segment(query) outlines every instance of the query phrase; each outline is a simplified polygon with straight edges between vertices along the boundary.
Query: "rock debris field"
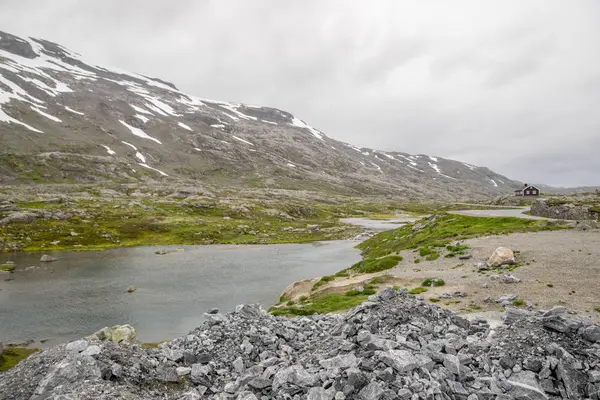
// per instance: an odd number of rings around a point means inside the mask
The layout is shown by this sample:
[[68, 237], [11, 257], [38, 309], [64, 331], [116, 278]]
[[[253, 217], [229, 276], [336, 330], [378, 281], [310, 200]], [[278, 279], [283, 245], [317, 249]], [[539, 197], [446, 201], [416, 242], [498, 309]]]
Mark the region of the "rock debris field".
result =
[[587, 318], [575, 315], [562, 306], [546, 311], [531, 312], [508, 307], [505, 323], [492, 330], [484, 320], [468, 321], [447, 310], [421, 301], [403, 291], [387, 288], [358, 307], [339, 315], [318, 315], [293, 319], [272, 316], [255, 305], [241, 305], [231, 314], [207, 313], [208, 320], [186, 336], [162, 344], [157, 348], [143, 348], [136, 344], [94, 340], [80, 340], [41, 351], [0, 376], [0, 399], [240, 399], [309, 399], [316, 400], [349, 399], [375, 400], [382, 399], [600, 399], [600, 328]]

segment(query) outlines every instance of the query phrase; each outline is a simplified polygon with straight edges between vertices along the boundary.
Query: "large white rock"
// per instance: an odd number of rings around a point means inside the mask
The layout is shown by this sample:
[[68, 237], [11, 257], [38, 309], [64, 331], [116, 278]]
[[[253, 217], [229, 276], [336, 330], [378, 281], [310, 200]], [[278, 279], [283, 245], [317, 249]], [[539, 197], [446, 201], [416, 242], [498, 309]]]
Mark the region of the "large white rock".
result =
[[497, 267], [501, 265], [511, 264], [515, 264], [515, 259], [513, 251], [511, 249], [504, 247], [498, 247], [494, 252], [487, 262], [488, 267]]
[[136, 331], [132, 326], [128, 325], [117, 325], [112, 327], [105, 327], [96, 332], [88, 337], [88, 339], [97, 340], [102, 340], [111, 341], [116, 343], [125, 342], [135, 342], [136, 338]]

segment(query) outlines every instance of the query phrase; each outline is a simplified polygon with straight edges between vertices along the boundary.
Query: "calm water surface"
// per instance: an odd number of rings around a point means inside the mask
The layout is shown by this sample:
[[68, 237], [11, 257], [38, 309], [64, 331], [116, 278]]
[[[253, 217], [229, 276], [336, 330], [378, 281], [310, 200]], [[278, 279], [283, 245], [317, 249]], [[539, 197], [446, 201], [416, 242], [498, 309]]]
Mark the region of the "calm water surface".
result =
[[[7, 342], [33, 339], [39, 347], [39, 340], [48, 340], [45, 345], [83, 337], [102, 327], [118, 324], [132, 324], [136, 329], [140, 340], [145, 342], [169, 339], [185, 334], [202, 322], [204, 312], [213, 307], [225, 312], [242, 303], [259, 303], [266, 307], [276, 303], [281, 292], [293, 281], [331, 274], [347, 267], [360, 260], [359, 251], [353, 248], [357, 243], [352, 241], [334, 241], [305, 244], [184, 246], [184, 250], [163, 255], [153, 254], [159, 247], [120, 248], [101, 252], [62, 252], [48, 253], [60, 259], [53, 263], [39, 263], [40, 253], [0, 254], [0, 264], [10, 260], [15, 262], [17, 269], [14, 274], [0, 274], [0, 340]], [[129, 285], [137, 286], [137, 291], [132, 293], [125, 292]]]

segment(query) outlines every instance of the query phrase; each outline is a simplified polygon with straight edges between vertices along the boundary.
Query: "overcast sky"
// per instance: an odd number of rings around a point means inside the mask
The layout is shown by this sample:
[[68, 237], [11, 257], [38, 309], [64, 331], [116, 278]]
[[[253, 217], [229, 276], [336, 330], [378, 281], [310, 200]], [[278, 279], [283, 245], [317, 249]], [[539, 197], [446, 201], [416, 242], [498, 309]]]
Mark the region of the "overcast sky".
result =
[[172, 81], [183, 91], [202, 97], [277, 107], [291, 112], [333, 138], [367, 147], [439, 156], [487, 166], [514, 179], [558, 185], [600, 185], [600, 1], [594, 0], [416, 0], [412, 1], [290, 0], [89, 0], [0, 0], [0, 29], [22, 36], [42, 37], [62, 44], [96, 63], [119, 67]]

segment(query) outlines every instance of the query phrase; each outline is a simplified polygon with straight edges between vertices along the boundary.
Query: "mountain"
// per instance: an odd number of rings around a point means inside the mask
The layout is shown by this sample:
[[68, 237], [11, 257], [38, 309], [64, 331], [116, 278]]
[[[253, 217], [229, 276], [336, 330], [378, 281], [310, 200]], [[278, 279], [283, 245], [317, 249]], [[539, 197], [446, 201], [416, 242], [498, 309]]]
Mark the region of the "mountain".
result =
[[330, 138], [291, 113], [273, 108], [203, 99], [184, 93], [168, 82], [136, 73], [86, 63], [81, 56], [55, 43], [39, 39], [21, 38], [0, 31], [0, 183], [37, 182], [93, 182], [107, 180], [121, 182], [145, 180], [185, 180], [217, 185], [318, 190], [352, 194], [391, 194], [411, 198], [434, 198], [445, 199], [492, 196], [509, 193], [521, 184], [486, 168], [437, 157], [361, 148]]

